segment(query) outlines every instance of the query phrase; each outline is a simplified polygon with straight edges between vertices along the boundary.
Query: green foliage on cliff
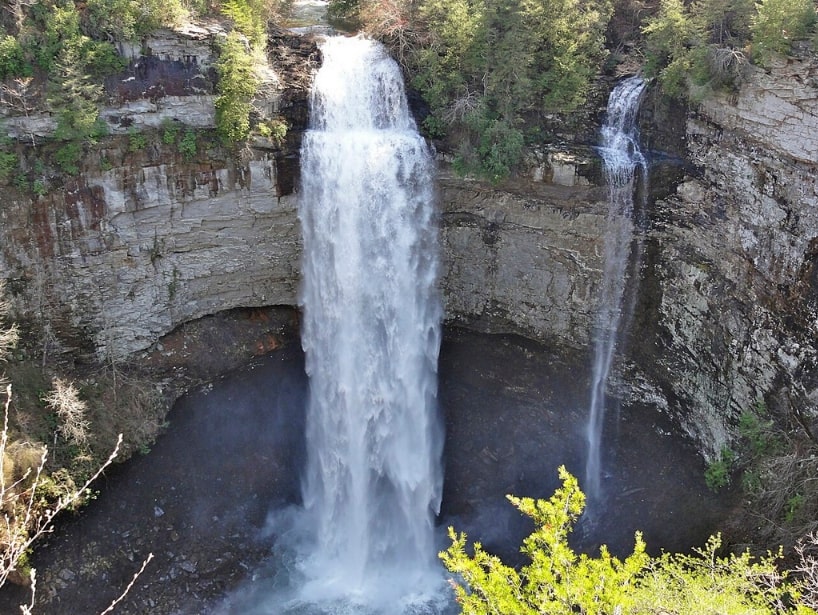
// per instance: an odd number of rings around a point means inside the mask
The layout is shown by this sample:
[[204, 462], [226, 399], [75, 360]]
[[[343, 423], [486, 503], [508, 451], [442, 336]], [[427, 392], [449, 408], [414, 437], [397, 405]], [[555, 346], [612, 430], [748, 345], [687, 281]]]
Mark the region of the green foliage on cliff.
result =
[[782, 543], [788, 545], [796, 543], [799, 537], [815, 531], [818, 517], [818, 486], [815, 479], [818, 474], [818, 437], [814, 432], [813, 423], [809, 415], [813, 404], [804, 396], [787, 394], [785, 403], [789, 406], [770, 413], [762, 399], [741, 414], [738, 424], [739, 439], [733, 445], [736, 451], [736, 473], [741, 475], [741, 485], [752, 510], [762, 515], [765, 522], [756, 526], [758, 539], [770, 544]]
[[235, 28], [219, 46], [219, 58], [216, 65], [219, 81], [217, 87], [219, 94], [215, 104], [217, 131], [223, 143], [228, 145], [246, 140], [251, 131], [250, 118], [252, 107], [252, 100], [256, 94], [260, 83], [253, 66], [258, 62], [264, 62], [264, 53], [266, 46], [267, 21], [276, 13], [280, 3], [267, 0], [228, 0], [221, 5], [221, 12], [232, 19]]
[[87, 0], [84, 15], [84, 29], [90, 36], [113, 40], [137, 41], [158, 28], [179, 22], [187, 11], [179, 0]]
[[376, 0], [333, 0], [330, 5], [339, 13], [359, 15], [370, 34], [387, 42], [408, 74], [411, 85], [421, 93], [431, 111], [422, 124], [428, 135], [438, 138], [448, 136], [459, 145], [457, 168], [496, 181], [506, 177], [520, 160], [524, 143], [540, 133], [541, 122], [551, 114], [573, 111], [585, 101], [591, 82], [607, 55], [604, 44], [605, 31], [613, 11], [613, 1], [561, 0], [420, 0], [416, 2]]
[[189, 161], [196, 157], [197, 149], [197, 144], [196, 133], [191, 129], [185, 130], [185, 132], [181, 140], [180, 140], [178, 148], [185, 160]]
[[[66, 174], [77, 174], [85, 144], [92, 143], [105, 134], [107, 128], [98, 115], [106, 95], [103, 84], [106, 77], [124, 69], [126, 64], [111, 41], [129, 40], [137, 41], [157, 28], [177, 23], [189, 9], [179, 0], [36, 0], [19, 4], [15, 19], [7, 20], [6, 34], [0, 35], [0, 80], [9, 82], [16, 78], [25, 78], [8, 91], [20, 112], [47, 109], [58, 120], [53, 139], [63, 142], [53, 153], [52, 163]], [[266, 0], [228, 0], [219, 7], [221, 13], [233, 21], [234, 29], [220, 48], [221, 56], [217, 63], [219, 96], [216, 107], [219, 136], [227, 143], [245, 140], [249, 133], [250, 104], [258, 83], [252, 70], [255, 56], [262, 59], [266, 40], [266, 22], [279, 4]], [[195, 155], [195, 136], [185, 139], [182, 146], [186, 157]], [[198, 9], [212, 11], [210, 3], [205, 2]]]
[[219, 77], [218, 87], [219, 95], [215, 103], [217, 132], [223, 141], [227, 144], [245, 140], [250, 134], [250, 121], [251, 101], [258, 87], [258, 80], [254, 72], [254, 59], [238, 32], [232, 31], [221, 45], [219, 57], [216, 67]]
[[714, 90], [734, 86], [740, 81], [744, 67], [752, 60], [765, 65], [776, 55], [789, 53], [793, 41], [808, 38], [814, 28], [816, 11], [813, 0], [761, 0], [757, 3], [750, 0], [698, 0], [687, 4], [679, 0], [661, 0], [657, 13], [647, 19], [643, 28], [646, 38], [647, 74], [658, 77], [663, 89], [670, 95], [699, 100]]
[[263, 49], [266, 43], [266, 24], [267, 10], [263, 0], [228, 0], [221, 5], [222, 13], [233, 20], [235, 28], [247, 37], [252, 47], [259, 49]]
[[646, 36], [647, 60], [646, 70], [648, 74], [657, 76], [663, 88], [668, 94], [679, 97], [689, 96], [694, 99], [702, 98], [714, 90], [734, 84], [739, 78], [746, 59], [741, 47], [746, 40], [749, 30], [749, 17], [752, 6], [748, 0], [701, 0], [689, 6], [678, 0], [662, 0], [657, 14], [647, 20], [643, 30]]
[[721, 449], [718, 457], [710, 462], [707, 467], [705, 473], [705, 481], [709, 489], [713, 491], [718, 491], [730, 484], [733, 471], [734, 473], [736, 462], [736, 453], [727, 446]]
[[0, 184], [7, 184], [17, 170], [19, 165], [19, 159], [16, 153], [12, 152], [9, 144], [5, 138], [0, 143]]
[[[585, 499], [575, 478], [562, 467], [558, 470], [563, 484], [548, 500], [508, 497], [511, 503], [535, 522], [535, 530], [524, 540], [521, 551], [531, 562], [518, 570], [504, 564], [499, 558], [488, 553], [477, 542], [468, 550], [466, 536], [449, 528], [452, 545], [439, 555], [447, 569], [456, 575], [452, 582], [461, 613], [472, 615], [572, 615], [577, 613], [604, 615], [653, 615], [661, 613], [695, 613], [699, 615], [766, 615], [779, 614], [814, 615], [815, 585], [809, 580], [802, 582], [791, 581], [775, 567], [781, 552], [756, 559], [748, 553], [721, 555], [722, 546], [720, 536], [711, 537], [705, 546], [688, 554], [665, 554], [650, 558], [640, 534], [636, 533], [634, 551], [623, 560], [615, 557], [603, 546], [598, 556], [578, 554], [569, 546], [568, 537], [583, 510]], [[815, 566], [814, 559], [802, 559], [803, 566]]]
[[15, 77], [23, 77], [30, 76], [32, 72], [32, 66], [26, 61], [24, 49], [17, 38], [9, 35], [2, 35], [0, 38], [0, 80]]
[[611, 1], [590, 3], [577, 0], [551, 0], [547, 2], [533, 2], [529, 0], [426, 0], [418, 6], [419, 21], [427, 29], [426, 44], [408, 59], [414, 87], [418, 88], [431, 107], [431, 115], [426, 121], [426, 128], [439, 134], [450, 131], [457, 132], [462, 145], [459, 154], [463, 168], [496, 180], [506, 176], [519, 160], [528, 128], [546, 114], [573, 110], [584, 102], [591, 80], [605, 56], [604, 33], [613, 8]]
[[793, 41], [807, 38], [812, 31], [816, 21], [816, 8], [812, 0], [760, 0], [751, 26], [754, 57], [763, 64], [769, 61], [776, 54], [784, 54], [788, 52]]
[[21, 3], [14, 27], [17, 31], [0, 38], [0, 78], [7, 81], [4, 99], [13, 109], [27, 113], [44, 106], [58, 120], [53, 138], [64, 143], [54, 150], [53, 163], [64, 172], [75, 175], [78, 171], [83, 142], [94, 141], [105, 133], [105, 126], [99, 117], [99, 108], [104, 100], [103, 79], [122, 70], [126, 64], [111, 42], [93, 37], [87, 28], [87, 7], [67, 0], [39, 0], [31, 3]]

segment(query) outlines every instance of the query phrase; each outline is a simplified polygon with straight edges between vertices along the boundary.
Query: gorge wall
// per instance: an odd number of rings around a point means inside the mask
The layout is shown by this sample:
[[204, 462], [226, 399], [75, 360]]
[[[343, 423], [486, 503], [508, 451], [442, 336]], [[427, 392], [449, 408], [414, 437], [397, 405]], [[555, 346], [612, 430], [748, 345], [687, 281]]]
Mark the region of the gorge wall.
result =
[[655, 205], [650, 239], [655, 257], [646, 272], [658, 290], [648, 311], [657, 323], [655, 349], [642, 356], [641, 363], [655, 362], [655, 369], [664, 376], [666, 390], [686, 411], [679, 413], [686, 428], [714, 451], [729, 437], [725, 427], [740, 413], [761, 402], [783, 414], [798, 412], [814, 416], [818, 393], [816, 375], [816, 248], [818, 237], [818, 63], [815, 58], [783, 59], [766, 71], [757, 69], [735, 97], [720, 96], [709, 99], [686, 120], [688, 158], [696, 167], [684, 177], [675, 194]]
[[[762, 404], [784, 414], [814, 415], [818, 394], [816, 369], [816, 263], [818, 240], [818, 63], [815, 58], [789, 58], [765, 71], [756, 68], [736, 96], [713, 96], [691, 113], [669, 108], [655, 93], [645, 101], [642, 118], [645, 147], [651, 162], [651, 178], [638, 240], [642, 253], [632, 325], [626, 336], [625, 355], [615, 368], [613, 387], [621, 397], [647, 397], [667, 409], [710, 459], [733, 438], [739, 414]], [[534, 168], [529, 178], [511, 189], [489, 188], [442, 175], [441, 192], [446, 269], [444, 280], [449, 316], [497, 330], [510, 330], [559, 344], [586, 348], [598, 296], [606, 195], [598, 185], [591, 151], [576, 148], [569, 154], [552, 152], [544, 168]]]
[[[273, 35], [267, 84], [258, 112], [286, 116], [291, 129], [283, 145], [258, 138], [238, 157], [205, 140], [193, 160], [155, 137], [143, 150], [129, 151], [129, 126], [161, 129], [162, 121], [178, 120], [206, 129], [212, 125], [213, 76], [210, 39], [220, 33], [205, 27], [180, 33], [162, 32], [146, 43], [147, 57], [133, 50], [130, 71], [108, 87], [115, 95], [104, 114], [114, 134], [86, 155], [83, 173], [39, 197], [7, 188], [1, 212], [0, 276], [10, 279], [17, 314], [31, 322], [52, 349], [97, 356], [132, 357], [184, 322], [235, 307], [296, 305], [301, 242], [296, 212], [299, 134], [305, 125], [309, 75], [318, 58], [313, 42], [281, 32]], [[666, 408], [711, 458], [729, 439], [737, 414], [762, 400], [788, 412], [789, 403], [809, 412], [818, 398], [814, 342], [818, 313], [818, 116], [816, 59], [789, 59], [765, 72], [757, 69], [736, 97], [713, 97], [691, 114], [669, 109], [653, 96], [644, 103], [643, 134], [654, 172], [639, 224], [643, 256], [626, 355], [616, 368], [615, 387], [622, 396], [649, 396]], [[491, 331], [511, 331], [557, 346], [587, 351], [600, 283], [607, 194], [600, 181], [599, 162], [587, 139], [578, 138], [564, 146], [534, 153], [528, 174], [498, 187], [454, 176], [441, 155], [439, 182], [443, 259], [442, 286], [448, 320]], [[5, 130], [23, 143], [48, 131], [48, 116], [6, 118]]]
[[[132, 63], [125, 73], [107, 83], [112, 99], [102, 114], [112, 135], [86, 151], [81, 173], [37, 197], [9, 186], [0, 215], [4, 236], [0, 276], [10, 279], [18, 314], [32, 323], [52, 350], [117, 358], [132, 356], [184, 322], [231, 308], [296, 304], [300, 243], [294, 191], [298, 173], [298, 145], [306, 117], [306, 98], [311, 70], [318, 57], [314, 42], [280, 32], [271, 37], [271, 55], [261, 98], [254, 103], [259, 113], [285, 117], [291, 127], [285, 144], [258, 137], [240, 153], [224, 151], [211, 131], [214, 125], [213, 41], [224, 32], [216, 24], [177, 31], [158, 31], [141, 49], [123, 48]], [[44, 114], [4, 118], [6, 131], [24, 143], [48, 134], [54, 119]], [[199, 129], [196, 155], [184, 155], [175, 144], [165, 144], [160, 137], [166, 122]], [[144, 148], [130, 147], [131, 129], [151, 130]], [[27, 149], [30, 159], [37, 153]]]

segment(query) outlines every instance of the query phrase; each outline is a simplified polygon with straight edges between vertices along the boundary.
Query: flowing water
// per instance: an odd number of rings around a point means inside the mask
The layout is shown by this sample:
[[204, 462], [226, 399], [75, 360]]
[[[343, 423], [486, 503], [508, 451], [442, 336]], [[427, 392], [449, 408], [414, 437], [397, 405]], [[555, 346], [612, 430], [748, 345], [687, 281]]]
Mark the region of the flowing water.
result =
[[431, 156], [409, 113], [399, 68], [378, 43], [361, 38], [333, 37], [322, 44], [323, 64], [316, 76], [311, 99], [311, 125], [302, 145], [302, 189], [300, 212], [304, 241], [302, 305], [304, 310], [302, 337], [309, 383], [307, 422], [307, 465], [303, 487], [304, 514], [310, 546], [302, 558], [305, 575], [301, 601], [394, 613], [401, 603], [408, 610], [428, 599], [428, 592], [442, 580], [434, 542], [434, 518], [439, 508], [442, 488], [442, 426], [437, 407], [437, 362], [440, 343], [441, 304], [435, 290], [438, 270]]
[[604, 262], [600, 290], [600, 300], [593, 334], [594, 346], [591, 392], [587, 430], [588, 448], [584, 489], [591, 503], [601, 498], [601, 444], [606, 404], [607, 382], [620, 330], [627, 323], [623, 322], [623, 298], [627, 281], [626, 277], [633, 235], [634, 183], [637, 169], [645, 169], [645, 160], [639, 149], [636, 118], [645, 84], [640, 77], [631, 77], [620, 82], [610, 94], [600, 149], [609, 196], [609, 204], [604, 242]]
[[[313, 128], [304, 136], [301, 215], [305, 236], [303, 354], [294, 343], [181, 399], [150, 455], [138, 456], [101, 478], [102, 497], [80, 517], [62, 520], [46, 546], [33, 555], [40, 582], [38, 613], [101, 613], [119, 593], [149, 551], [157, 556], [117, 610], [126, 615], [156, 612], [189, 615], [376, 615], [440, 614], [458, 611], [435, 556], [433, 521], [441, 496], [440, 456], [443, 436], [436, 409], [440, 306], [434, 291], [437, 265], [429, 154], [409, 118], [397, 68], [374, 43], [357, 39], [330, 39], [324, 46], [324, 67], [317, 77], [313, 101]], [[441, 398], [447, 421], [447, 482], [440, 526], [453, 525], [508, 561], [519, 558], [519, 542], [532, 528], [504, 499], [504, 493], [547, 498], [558, 485], [556, 467], [563, 463], [575, 474], [586, 460], [580, 425], [586, 425], [584, 378], [577, 378], [588, 358], [512, 336], [491, 336], [450, 329], [443, 347]], [[603, 303], [596, 335], [595, 408], [591, 424], [597, 486], [600, 456], [612, 460], [597, 521], [577, 528], [577, 548], [592, 553], [604, 541], [621, 557], [631, 551], [634, 530], [641, 529], [653, 549], [681, 550], [703, 542], [733, 505], [721, 494], [716, 499], [704, 485], [702, 460], [659, 409], [622, 402], [621, 438], [601, 443], [602, 423], [613, 429], [613, 412], [604, 417], [605, 385], [618, 330], [624, 327], [623, 298], [632, 232], [631, 214], [634, 174], [641, 164], [632, 124], [643, 83], [627, 80], [612, 97], [603, 151], [612, 192]], [[17, 612], [29, 592], [7, 584], [0, 592], [0, 612]], [[213, 351], [215, 335], [198, 333], [190, 338], [194, 355]], [[302, 487], [297, 478], [306, 464]]]

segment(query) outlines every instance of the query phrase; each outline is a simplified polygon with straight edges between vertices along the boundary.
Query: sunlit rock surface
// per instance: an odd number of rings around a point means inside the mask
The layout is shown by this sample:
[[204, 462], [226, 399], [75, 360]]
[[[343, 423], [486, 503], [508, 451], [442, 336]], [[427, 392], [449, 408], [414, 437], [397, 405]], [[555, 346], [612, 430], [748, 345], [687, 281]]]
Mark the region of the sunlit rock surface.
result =
[[818, 105], [816, 85], [818, 61], [784, 60], [767, 72], [757, 69], [735, 98], [719, 97], [707, 101], [687, 122], [689, 160], [697, 167], [684, 178], [675, 195], [656, 205], [652, 235], [655, 259], [644, 275], [654, 278], [653, 316], [658, 320], [655, 344], [656, 371], [684, 411], [678, 413], [686, 429], [696, 436], [710, 454], [715, 454], [726, 442], [739, 414], [762, 402], [788, 413], [791, 404], [810, 412], [818, 398], [815, 360], [818, 319], [815, 270], [818, 242]]
[[[159, 130], [145, 133], [145, 147], [133, 149], [127, 136], [109, 137], [83, 157], [79, 174], [56, 179], [43, 196], [33, 196], [9, 189], [0, 212], [3, 235], [0, 275], [10, 279], [19, 318], [32, 321], [52, 350], [122, 358], [144, 349], [183, 322], [231, 308], [295, 304], [299, 276], [300, 244], [294, 192], [298, 174], [297, 152], [304, 123], [310, 71], [318, 55], [313, 41], [275, 32], [270, 36], [270, 64], [256, 107], [271, 117], [284, 117], [291, 128], [284, 144], [258, 137], [239, 155], [224, 152], [213, 132], [215, 88], [213, 44], [224, 31], [217, 25], [189, 27], [179, 32], [160, 30], [140, 47], [120, 50], [132, 62], [125, 72], [107, 83], [111, 104], [102, 113], [112, 133], [126, 133], [134, 128]], [[197, 128], [197, 155], [184, 157], [177, 143], [163, 143], [162, 133], [167, 121], [177, 122], [178, 141], [189, 127]], [[26, 142], [42, 128], [40, 119], [6, 118], [5, 132]]]
[[[213, 71], [210, 41], [219, 34], [203, 26], [197, 31], [158, 34], [147, 57], [122, 48], [135, 62], [109, 89], [111, 102], [104, 113], [115, 135], [85, 157], [80, 175], [36, 198], [6, 187], [1, 210], [0, 275], [9, 279], [18, 316], [35, 324], [48, 348], [97, 356], [133, 356], [182, 323], [230, 308], [296, 304], [301, 244], [295, 211], [300, 133], [306, 125], [306, 92], [319, 59], [313, 42], [282, 29], [271, 33], [270, 68], [261, 108], [265, 114], [286, 116], [291, 129], [284, 145], [257, 138], [237, 160], [203, 139], [198, 156], [190, 161], [158, 138], [163, 119], [176, 119], [204, 128], [212, 126]], [[738, 414], [761, 400], [781, 412], [793, 404], [806, 410], [818, 403], [815, 345], [818, 321], [818, 61], [789, 58], [765, 71], [756, 69], [737, 95], [714, 97], [686, 115], [681, 109], [663, 109], [649, 93], [642, 114], [643, 146], [652, 165], [646, 209], [637, 215], [637, 235], [645, 250], [631, 329], [623, 344], [624, 358], [615, 364], [611, 385], [616, 394], [632, 398], [647, 390], [695, 439], [709, 457], [731, 439]], [[442, 284], [447, 320], [489, 331], [515, 332], [558, 346], [586, 349], [599, 295], [606, 200], [590, 124], [585, 129], [558, 146], [531, 152], [530, 172], [499, 186], [455, 177], [441, 153], [438, 193], [441, 214]], [[51, 118], [34, 114], [31, 118], [5, 117], [5, 131], [23, 142], [51, 130]], [[143, 151], [128, 151], [129, 127], [160, 127]], [[581, 112], [587, 117], [600, 117], [599, 100]]]

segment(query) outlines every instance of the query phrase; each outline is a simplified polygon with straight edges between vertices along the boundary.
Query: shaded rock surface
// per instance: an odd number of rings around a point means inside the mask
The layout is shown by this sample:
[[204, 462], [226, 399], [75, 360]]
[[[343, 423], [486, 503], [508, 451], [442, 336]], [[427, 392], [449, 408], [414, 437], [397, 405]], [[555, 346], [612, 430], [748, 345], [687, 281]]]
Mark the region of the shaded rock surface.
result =
[[[793, 404], [811, 410], [818, 400], [814, 337], [818, 310], [818, 260], [816, 60], [789, 58], [765, 72], [757, 69], [737, 95], [711, 98], [689, 115], [653, 94], [646, 97], [641, 123], [652, 176], [642, 191], [636, 242], [642, 257], [630, 281], [634, 325], [620, 347], [624, 359], [615, 366], [613, 386], [623, 396], [649, 390], [711, 457], [734, 436], [736, 415], [762, 400], [784, 412]], [[156, 138], [142, 151], [130, 152], [124, 135], [112, 137], [86, 157], [81, 174], [37, 198], [9, 189], [1, 211], [0, 275], [10, 279], [16, 311], [50, 350], [89, 357], [126, 358], [147, 349], [182, 323], [232, 308], [296, 304], [301, 244], [296, 211], [300, 133], [306, 128], [308, 92], [312, 68], [321, 60], [314, 42], [284, 29], [270, 33], [269, 74], [257, 105], [261, 113], [286, 118], [291, 129], [283, 145], [258, 137], [241, 156], [229, 155], [202, 135], [197, 156], [190, 160]], [[443, 261], [442, 284], [448, 320], [488, 331], [518, 333], [565, 348], [587, 349], [598, 301], [607, 196], [592, 143], [602, 95], [597, 95], [576, 124], [554, 132], [567, 140], [531, 151], [528, 171], [498, 187], [453, 176], [441, 159], [439, 183]], [[133, 60], [127, 72], [109, 84], [111, 106], [105, 113], [115, 134], [131, 126], [158, 127], [169, 118], [211, 127], [213, 80], [211, 44], [219, 26], [205, 24], [185, 32], [161, 31], [140, 50], [122, 48]], [[25, 142], [40, 119], [6, 117], [6, 131]]]
[[[11, 280], [18, 317], [28, 322], [59, 351], [122, 359], [144, 349], [182, 323], [229, 308], [295, 304], [301, 242], [293, 194], [298, 176], [297, 151], [306, 111], [310, 72], [318, 54], [313, 40], [275, 35], [270, 43], [271, 66], [256, 105], [274, 117], [284, 117], [291, 128], [287, 141], [277, 144], [258, 137], [248, 150], [238, 155], [225, 153], [208, 132], [197, 132], [197, 155], [182, 155], [176, 145], [163, 143], [158, 132], [148, 134], [146, 148], [135, 151], [124, 137], [110, 138], [85, 157], [79, 177], [68, 178], [41, 197], [10, 190], [0, 214], [3, 237], [0, 275]], [[135, 127], [157, 129], [170, 119], [183, 127], [213, 128], [214, 72], [213, 40], [224, 33], [217, 24], [176, 31], [161, 30], [139, 47], [121, 50], [133, 60], [127, 71], [107, 84], [113, 105], [102, 113], [114, 133]], [[10, 135], [25, 140], [34, 129], [30, 118], [5, 118], [5, 128]], [[276, 69], [287, 69], [287, 77], [278, 78]]]
[[[299, 502], [299, 484], [304, 458], [303, 428], [306, 388], [302, 354], [288, 326], [281, 347], [194, 391], [177, 404], [170, 416], [170, 427], [147, 456], [135, 458], [104, 477], [99, 499], [78, 518], [64, 520], [33, 560], [38, 572], [37, 613], [49, 614], [101, 612], [124, 588], [149, 552], [156, 556], [116, 612], [123, 613], [207, 614], [229, 594], [246, 595], [269, 586], [283, 565], [277, 559], [277, 536], [269, 531], [268, 513]], [[565, 463], [574, 474], [582, 473], [586, 378], [577, 377], [588, 357], [507, 335], [486, 335], [448, 328], [441, 352], [440, 404], [446, 423], [446, 472], [440, 530], [453, 525], [511, 561], [519, 557], [519, 542], [531, 528], [503, 497], [508, 493], [547, 498], [558, 485], [556, 467]], [[590, 510], [572, 538], [576, 548], [596, 552], [603, 541], [618, 555], [633, 549], [633, 531], [642, 528], [651, 551], [682, 549], [702, 542], [729, 510], [729, 500], [715, 498], [704, 486], [703, 463], [691, 445], [674, 436], [667, 417], [649, 404], [623, 404], [604, 451], [606, 504]], [[207, 339], [187, 336], [187, 348], [166, 338], [162, 355], [172, 363], [183, 364], [186, 351], [207, 352]], [[0, 611], [11, 612], [28, 598], [24, 588], [6, 587], [0, 593]], [[650, 449], [656, 454], [646, 458], [641, 451]]]

